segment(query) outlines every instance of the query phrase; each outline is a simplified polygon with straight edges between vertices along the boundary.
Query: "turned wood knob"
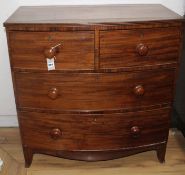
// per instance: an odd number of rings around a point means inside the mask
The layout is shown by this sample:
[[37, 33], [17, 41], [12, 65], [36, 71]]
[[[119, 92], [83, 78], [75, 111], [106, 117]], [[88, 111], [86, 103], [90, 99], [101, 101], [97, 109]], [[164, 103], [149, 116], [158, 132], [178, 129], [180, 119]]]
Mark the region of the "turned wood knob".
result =
[[55, 140], [59, 139], [62, 135], [62, 133], [60, 129], [59, 128], [55, 128], [51, 130], [50, 134], [51, 138]]
[[48, 93], [48, 96], [49, 98], [54, 100], [58, 97], [59, 93], [58, 89], [56, 88], [51, 88]]
[[56, 54], [56, 50], [51, 48], [47, 48], [44, 50], [44, 54], [46, 58], [53, 58]]
[[137, 85], [134, 89], [134, 94], [137, 96], [143, 96], [145, 92], [144, 87], [141, 85]]
[[146, 44], [141, 43], [137, 45], [136, 49], [137, 53], [141, 56], [146, 56], [147, 55], [149, 50], [148, 46], [144, 45]]
[[60, 51], [61, 44], [62, 43], [58, 44], [52, 47], [48, 48], [47, 47], [44, 51], [44, 54], [46, 58], [51, 58], [55, 57], [58, 52]]
[[137, 126], [133, 126], [131, 129], [131, 131], [132, 137], [136, 138], [140, 136], [140, 128]]

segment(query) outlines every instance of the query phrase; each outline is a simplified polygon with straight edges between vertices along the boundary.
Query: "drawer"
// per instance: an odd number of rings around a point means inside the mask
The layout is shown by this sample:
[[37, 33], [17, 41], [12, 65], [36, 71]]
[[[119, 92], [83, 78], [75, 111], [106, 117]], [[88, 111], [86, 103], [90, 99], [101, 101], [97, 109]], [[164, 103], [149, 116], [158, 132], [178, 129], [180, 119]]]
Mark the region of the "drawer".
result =
[[35, 73], [15, 73], [17, 98], [17, 104], [19, 108], [36, 108], [54, 110], [106, 110], [126, 108], [131, 108], [154, 105], [166, 103], [171, 103], [173, 95], [174, 78], [175, 70], [173, 69], [166, 69], [162, 70], [155, 70], [135, 72], [111, 73], [63, 73], [59, 74], [55, 73], [51, 74], [47, 73], [43, 73], [39, 74]]
[[83, 114], [79, 115], [71, 114], [53, 114], [30, 112], [19, 112], [20, 126], [22, 131], [22, 135], [23, 143], [30, 147], [37, 148], [41, 148], [59, 150], [104, 150], [124, 148], [134, 147], [157, 143], [162, 142], [167, 140], [168, 131], [169, 123], [169, 108], [163, 109], [150, 111], [123, 113], [115, 114], [93, 115]]
[[171, 28], [161, 28], [149, 29], [127, 30], [120, 30], [100, 31], [100, 68], [104, 69], [107, 68], [119, 68], [124, 67], [139, 66], [156, 65], [169, 63], [176, 62], [179, 56], [180, 42], [180, 29], [175, 27]]
[[[9, 38], [11, 53], [11, 60], [13, 67], [17, 68], [30, 69], [36, 69], [47, 70], [47, 62], [46, 57], [55, 57], [55, 66], [56, 70], [67, 69], [94, 69], [94, 31], [76, 31], [74, 32], [9, 32]], [[57, 47], [53, 47], [59, 45], [57, 44], [62, 44]]]

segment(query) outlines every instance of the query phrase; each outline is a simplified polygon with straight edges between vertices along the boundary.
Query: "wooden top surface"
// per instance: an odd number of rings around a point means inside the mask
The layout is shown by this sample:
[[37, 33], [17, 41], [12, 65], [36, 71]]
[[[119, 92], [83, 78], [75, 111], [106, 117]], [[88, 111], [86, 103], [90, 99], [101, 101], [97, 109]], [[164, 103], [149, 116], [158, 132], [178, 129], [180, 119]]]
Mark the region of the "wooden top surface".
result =
[[166, 20], [183, 19], [183, 17], [177, 14], [161, 5], [157, 4], [142, 4], [138, 5], [92, 5], [70, 6], [25, 6], [19, 7], [13, 15], [5, 22], [5, 26], [9, 24], [55, 24], [71, 23], [82, 24], [93, 24], [100, 23], [123, 22], [130, 22], [143, 21], [162, 20]]

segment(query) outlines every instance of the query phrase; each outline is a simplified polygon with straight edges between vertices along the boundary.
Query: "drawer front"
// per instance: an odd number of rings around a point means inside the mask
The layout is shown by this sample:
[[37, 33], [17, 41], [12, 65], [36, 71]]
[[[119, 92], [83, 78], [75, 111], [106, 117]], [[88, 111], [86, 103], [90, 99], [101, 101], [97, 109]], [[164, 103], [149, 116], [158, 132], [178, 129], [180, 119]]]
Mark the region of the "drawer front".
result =
[[[11, 56], [13, 67], [27, 69], [25, 68], [32, 69], [36, 69], [47, 70], [47, 62], [46, 57], [55, 57], [55, 66], [56, 70], [65, 69], [94, 69], [94, 32], [88, 31], [76, 31], [74, 32], [10, 32], [9, 35], [10, 40]], [[57, 44], [62, 44], [58, 46], [52, 49], [52, 47], [59, 45]]]
[[118, 68], [123, 67], [138, 66], [155, 65], [169, 63], [177, 61], [179, 56], [180, 42], [180, 28], [157, 28], [155, 29], [129, 30], [100, 31], [100, 68]]
[[22, 133], [23, 143], [31, 147], [50, 149], [61, 150], [97, 150], [114, 149], [134, 147], [166, 141], [167, 139], [169, 123], [169, 109], [166, 108], [162, 110], [157, 110], [141, 112], [117, 114], [91, 115], [83, 114], [84, 115], [64, 114], [53, 114], [30, 112], [19, 112], [20, 122]]
[[15, 75], [18, 107], [35, 108], [58, 110], [105, 110], [126, 108], [130, 108], [160, 104], [165, 103], [170, 103], [172, 99], [174, 79], [175, 70], [171, 69], [167, 70], [156, 70], [140, 72], [122, 73], [91, 73], [87, 74], [83, 73], [79, 74], [73, 73], [52, 74], [22, 73], [16, 73]]

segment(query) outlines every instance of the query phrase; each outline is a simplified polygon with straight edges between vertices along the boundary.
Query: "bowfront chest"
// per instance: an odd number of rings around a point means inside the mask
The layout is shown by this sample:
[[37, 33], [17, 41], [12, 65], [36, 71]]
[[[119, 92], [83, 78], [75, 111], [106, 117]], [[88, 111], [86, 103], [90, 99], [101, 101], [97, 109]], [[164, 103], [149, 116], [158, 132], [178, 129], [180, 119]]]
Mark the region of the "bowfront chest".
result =
[[103, 5], [101, 6], [59, 6], [21, 7], [3, 24], [6, 28], [10, 59], [18, 116], [26, 167], [29, 167], [32, 161], [33, 154], [40, 153], [52, 155], [70, 159], [92, 161], [108, 160], [122, 157], [145, 151], [156, 150], [159, 162], [164, 162], [170, 119], [170, 113], [173, 100], [175, 83], [181, 47], [183, 20], [180, 16], [160, 5]]

